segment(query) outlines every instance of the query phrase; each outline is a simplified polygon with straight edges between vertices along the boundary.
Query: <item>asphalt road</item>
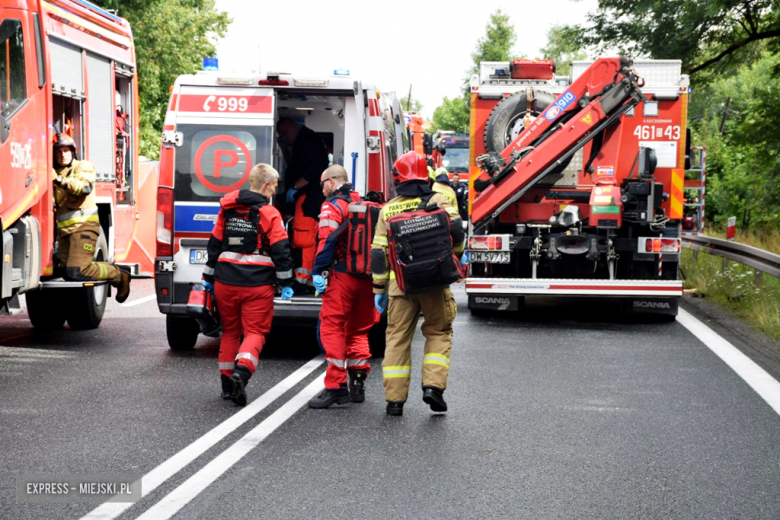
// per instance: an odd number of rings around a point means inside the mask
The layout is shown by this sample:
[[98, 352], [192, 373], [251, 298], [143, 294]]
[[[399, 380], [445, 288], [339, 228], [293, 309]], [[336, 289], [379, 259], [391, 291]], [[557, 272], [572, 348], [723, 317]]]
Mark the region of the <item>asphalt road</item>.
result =
[[[172, 352], [166, 345], [164, 319], [151, 299], [152, 280], [135, 281], [129, 306], [111, 302], [99, 330], [35, 334], [24, 314], [0, 319], [0, 518], [80, 518], [92, 512], [112, 518], [418, 518], [780, 518], [780, 416], [754, 389], [683, 325], [633, 321], [613, 317], [616, 309], [605, 303], [531, 302], [523, 315], [493, 320], [470, 317], [462, 290], [455, 288], [461, 311], [456, 321], [447, 414], [434, 415], [420, 399], [421, 335], [415, 337], [411, 393], [403, 418], [385, 416], [380, 360], [373, 360], [366, 402], [321, 411], [300, 407], [317, 388], [325, 366], [308, 328], [275, 329], [249, 387], [250, 406], [243, 410], [221, 400], [216, 365], [218, 341], [202, 337], [193, 353]], [[16, 478], [23, 474], [145, 474], [146, 496], [137, 504], [119, 509], [87, 503], [42, 504], [16, 503]], [[753, 358], [753, 343], [718, 319], [707, 324]], [[774, 376], [780, 366], [769, 357], [756, 360]], [[690, 311], [707, 323], [706, 313], [699, 308]]]

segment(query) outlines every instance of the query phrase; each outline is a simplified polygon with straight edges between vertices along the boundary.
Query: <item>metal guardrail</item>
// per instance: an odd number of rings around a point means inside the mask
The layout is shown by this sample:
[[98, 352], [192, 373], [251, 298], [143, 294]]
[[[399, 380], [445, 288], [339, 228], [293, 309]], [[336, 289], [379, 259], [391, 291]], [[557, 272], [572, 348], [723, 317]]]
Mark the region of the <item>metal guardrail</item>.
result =
[[764, 273], [780, 278], [780, 255], [776, 254], [747, 245], [716, 238], [699, 235], [682, 235], [682, 245], [694, 251], [702, 251], [744, 264]]

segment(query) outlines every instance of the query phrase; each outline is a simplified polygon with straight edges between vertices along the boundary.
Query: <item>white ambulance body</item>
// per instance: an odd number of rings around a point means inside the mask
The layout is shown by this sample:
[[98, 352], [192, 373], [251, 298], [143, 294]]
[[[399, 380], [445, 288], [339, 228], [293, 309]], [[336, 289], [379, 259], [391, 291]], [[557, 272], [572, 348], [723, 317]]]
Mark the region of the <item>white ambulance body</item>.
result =
[[[286, 192], [283, 155], [277, 143], [275, 124], [281, 117], [288, 117], [316, 132], [324, 141], [332, 157], [332, 163], [343, 165], [357, 191], [363, 195], [370, 190], [381, 193], [386, 201], [394, 196], [391, 178], [393, 162], [408, 149], [400, 105], [394, 95], [381, 93], [378, 89], [348, 76], [306, 77], [286, 73], [239, 76], [213, 72], [201, 72], [195, 75], [181, 75], [173, 86], [163, 134], [158, 195], [156, 292], [159, 310], [167, 315], [168, 344], [175, 349], [193, 348], [198, 338], [198, 325], [185, 314], [191, 285], [200, 281], [206, 259], [206, 246], [219, 209], [219, 199], [227, 193], [239, 189], [247, 189], [250, 168], [259, 162], [271, 163], [281, 174], [279, 187], [272, 203], [282, 211], [285, 206], [282, 194]], [[311, 295], [297, 295], [290, 301], [275, 300], [275, 317], [282, 319], [317, 319], [322, 299]], [[287, 219], [288, 230], [292, 228], [291, 220]]]

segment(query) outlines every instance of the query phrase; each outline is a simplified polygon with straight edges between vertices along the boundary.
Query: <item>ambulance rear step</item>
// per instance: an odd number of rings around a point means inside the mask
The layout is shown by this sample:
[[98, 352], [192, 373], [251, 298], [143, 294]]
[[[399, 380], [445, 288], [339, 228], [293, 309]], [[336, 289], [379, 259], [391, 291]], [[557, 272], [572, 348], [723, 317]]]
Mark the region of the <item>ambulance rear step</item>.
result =
[[107, 280], [95, 281], [67, 281], [62, 278], [53, 278], [42, 282], [42, 288], [46, 289], [75, 288], [94, 287], [107, 284]]
[[312, 319], [316, 320], [319, 316], [322, 303], [321, 297], [312, 295], [296, 295], [290, 300], [283, 300], [278, 296], [274, 298], [274, 318], [307, 320]]

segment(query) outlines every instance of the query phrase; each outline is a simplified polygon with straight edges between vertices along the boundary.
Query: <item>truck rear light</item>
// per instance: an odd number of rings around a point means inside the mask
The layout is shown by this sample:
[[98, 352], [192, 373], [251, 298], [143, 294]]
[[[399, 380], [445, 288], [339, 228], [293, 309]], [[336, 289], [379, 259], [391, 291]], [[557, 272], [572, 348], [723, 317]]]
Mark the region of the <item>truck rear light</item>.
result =
[[509, 235], [487, 235], [485, 236], [472, 236], [469, 240], [469, 249], [477, 251], [509, 251]]
[[156, 251], [157, 257], [173, 257], [173, 215], [174, 209], [173, 196], [173, 192], [172, 188], [158, 187], [157, 206]]
[[259, 80], [258, 84], [260, 85], [269, 86], [289, 86], [289, 81], [285, 80], [273, 79], [266, 79], [264, 80]]
[[681, 248], [681, 243], [680, 239], [654, 238], [639, 238], [639, 253], [655, 253], [653, 254], [666, 253], [675, 254], [680, 252]]

